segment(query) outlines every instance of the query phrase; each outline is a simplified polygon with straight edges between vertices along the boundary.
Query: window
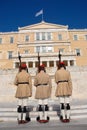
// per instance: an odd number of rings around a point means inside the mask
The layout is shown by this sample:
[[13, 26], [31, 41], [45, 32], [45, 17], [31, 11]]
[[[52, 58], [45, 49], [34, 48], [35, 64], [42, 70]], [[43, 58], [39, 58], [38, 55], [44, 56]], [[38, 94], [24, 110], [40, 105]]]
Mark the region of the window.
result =
[[54, 61], [49, 61], [49, 67], [54, 67]]
[[63, 50], [65, 49], [61, 48], [59, 49], [60, 53], [63, 53], [65, 51]]
[[2, 51], [0, 51], [0, 59], [2, 59]]
[[39, 63], [37, 62], [35, 62], [35, 67], [38, 67], [39, 65]]
[[12, 37], [10, 37], [10, 43], [13, 43], [14, 42], [14, 38]]
[[42, 46], [42, 53], [45, 53], [46, 51], [46, 46]]
[[59, 62], [59, 61], [56, 61], [56, 65], [58, 68]]
[[52, 39], [51, 34], [50, 32], [37, 32], [36, 35], [36, 40], [51, 40]]
[[19, 62], [16, 62], [15, 64], [15, 68], [19, 68]]
[[47, 62], [46, 61], [42, 61], [42, 65], [43, 63], [46, 68], [47, 66]]
[[85, 35], [85, 40], [87, 40], [87, 35]]
[[67, 60], [62, 61], [64, 62], [65, 66], [68, 66], [68, 64]]
[[29, 40], [29, 36], [27, 34], [25, 37], [25, 42], [28, 42]]
[[29, 51], [27, 50], [23, 51], [26, 53], [24, 54], [28, 54]]
[[47, 40], [51, 40], [51, 33], [49, 31], [47, 34]]
[[78, 56], [82, 55], [80, 53], [80, 49], [76, 49], [76, 55]]
[[39, 52], [43, 53], [50, 52], [48, 53], [53, 52], [53, 47], [51, 46], [36, 46], [35, 48], [35, 52], [38, 53]]
[[36, 35], [36, 40], [40, 40], [40, 33], [37, 32]]
[[72, 60], [70, 60], [70, 66], [73, 66], [74, 65], [74, 61]]
[[36, 46], [36, 53], [40, 52], [40, 46]]
[[2, 38], [0, 38], [0, 45], [2, 42]]
[[77, 35], [73, 35], [75, 36], [73, 37], [76, 42], [78, 40], [78, 36]]
[[13, 52], [12, 51], [8, 51], [8, 59], [12, 59], [12, 54]]
[[62, 40], [62, 35], [60, 34], [58, 34], [58, 39], [61, 40]]
[[42, 40], [45, 40], [45, 34], [46, 33], [42, 32]]
[[53, 51], [53, 47], [51, 46], [46, 47], [48, 48], [48, 52], [52, 52]]
[[29, 62], [28, 65], [29, 68], [33, 68], [33, 62]]

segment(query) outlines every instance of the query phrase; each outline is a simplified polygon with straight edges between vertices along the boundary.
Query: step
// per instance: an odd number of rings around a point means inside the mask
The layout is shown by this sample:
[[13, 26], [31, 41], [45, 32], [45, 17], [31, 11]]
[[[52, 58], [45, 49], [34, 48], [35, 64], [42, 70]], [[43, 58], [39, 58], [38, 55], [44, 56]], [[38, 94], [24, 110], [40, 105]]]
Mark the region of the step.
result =
[[[17, 119], [17, 111], [16, 110], [18, 109], [14, 108], [0, 108], [0, 120], [9, 121], [16, 121]], [[87, 105], [79, 106], [81, 105], [77, 106], [72, 106], [71, 109], [71, 119], [82, 118], [87, 118]], [[52, 106], [51, 106], [48, 112], [48, 114], [50, 118], [50, 120], [59, 120], [59, 115], [58, 117], [59, 112], [59, 108], [58, 111], [53, 110]], [[38, 112], [36, 110], [38, 109], [35, 107], [33, 107], [33, 111], [30, 111], [29, 114], [31, 118], [31, 120], [35, 121], [37, 116], [38, 116]]]
[[[9, 117], [11, 118], [7, 117], [0, 117], [0, 121], [17, 121], [17, 117]], [[71, 120], [76, 119], [82, 119], [86, 118], [87, 120], [87, 115], [73, 115], [72, 117], [71, 115]], [[50, 117], [51, 122], [53, 120], [57, 121], [55, 120], [59, 120], [59, 117], [57, 116], [52, 116], [54, 117]], [[33, 116], [35, 117], [31, 117], [31, 121], [36, 121], [36, 117], [38, 116]]]

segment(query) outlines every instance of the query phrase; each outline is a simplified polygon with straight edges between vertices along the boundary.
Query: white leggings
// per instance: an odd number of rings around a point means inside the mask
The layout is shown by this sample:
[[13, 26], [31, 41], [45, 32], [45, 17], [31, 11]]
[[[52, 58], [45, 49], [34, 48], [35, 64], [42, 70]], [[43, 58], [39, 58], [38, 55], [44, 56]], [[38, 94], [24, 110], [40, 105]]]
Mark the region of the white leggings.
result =
[[65, 104], [70, 103], [70, 96], [61, 96], [60, 98], [59, 96], [59, 101], [60, 103], [64, 103]]
[[38, 102], [39, 105], [47, 105], [48, 103], [48, 99], [39, 99]]
[[28, 98], [18, 98], [18, 105], [23, 106], [27, 106], [28, 104]]

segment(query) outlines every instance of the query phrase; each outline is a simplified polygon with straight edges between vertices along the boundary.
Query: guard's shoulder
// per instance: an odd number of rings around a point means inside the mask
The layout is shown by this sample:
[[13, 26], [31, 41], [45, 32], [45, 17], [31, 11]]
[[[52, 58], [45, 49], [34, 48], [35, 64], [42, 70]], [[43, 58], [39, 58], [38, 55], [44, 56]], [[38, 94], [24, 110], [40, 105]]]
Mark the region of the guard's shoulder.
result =
[[70, 71], [68, 70], [65, 71], [70, 74]]
[[50, 77], [50, 75], [46, 73], [47, 76]]

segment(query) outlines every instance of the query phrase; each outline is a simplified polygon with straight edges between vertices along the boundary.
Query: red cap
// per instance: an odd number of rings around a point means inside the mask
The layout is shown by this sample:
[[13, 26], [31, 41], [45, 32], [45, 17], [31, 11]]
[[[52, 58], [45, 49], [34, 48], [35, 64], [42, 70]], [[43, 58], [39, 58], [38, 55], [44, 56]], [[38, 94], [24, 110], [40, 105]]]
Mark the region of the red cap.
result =
[[27, 68], [26, 63], [22, 63], [21, 66], [22, 69], [26, 69]]
[[44, 68], [46, 66], [43, 64], [39, 66], [42, 67]]
[[64, 62], [60, 62], [61, 65], [65, 65]]

